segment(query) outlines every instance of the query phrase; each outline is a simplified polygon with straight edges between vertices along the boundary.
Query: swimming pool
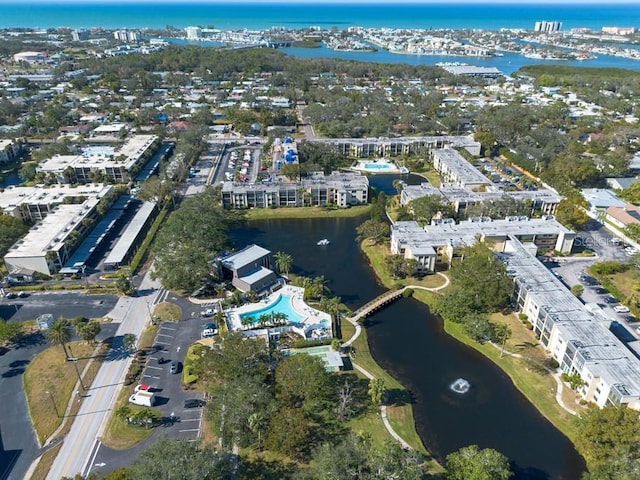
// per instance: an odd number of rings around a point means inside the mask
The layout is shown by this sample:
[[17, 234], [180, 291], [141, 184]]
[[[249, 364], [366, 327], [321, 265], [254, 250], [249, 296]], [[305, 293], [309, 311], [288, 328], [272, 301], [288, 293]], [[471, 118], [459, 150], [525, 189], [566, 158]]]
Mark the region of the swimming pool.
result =
[[395, 166], [389, 164], [369, 163], [365, 163], [364, 166], [366, 169], [373, 170], [382, 170], [395, 169]]
[[263, 308], [243, 313], [239, 315], [240, 319], [242, 320], [248, 317], [253, 317], [253, 323], [257, 323], [261, 314], [282, 313], [287, 315], [287, 323], [302, 324], [305, 318], [294, 310], [292, 303], [292, 296], [287, 294], [280, 294], [279, 298], [272, 304]]

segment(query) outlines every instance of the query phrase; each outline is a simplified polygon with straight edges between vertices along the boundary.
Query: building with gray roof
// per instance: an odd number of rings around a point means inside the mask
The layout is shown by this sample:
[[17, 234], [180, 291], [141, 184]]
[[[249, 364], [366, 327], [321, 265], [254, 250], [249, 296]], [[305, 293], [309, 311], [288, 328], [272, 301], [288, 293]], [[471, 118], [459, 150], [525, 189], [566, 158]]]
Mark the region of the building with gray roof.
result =
[[224, 182], [222, 188], [223, 207], [228, 208], [258, 208], [281, 207], [317, 206], [335, 205], [342, 208], [354, 205], [366, 204], [368, 201], [369, 179], [360, 173], [350, 172], [332, 172], [329, 176], [321, 172], [317, 172], [307, 176], [299, 182], [293, 182], [281, 176], [272, 177], [271, 181], [252, 184], [237, 182]]
[[580, 376], [584, 383], [578, 390], [582, 398], [601, 407], [608, 405], [624, 405], [640, 410], [640, 361], [609, 329], [611, 321], [599, 307], [591, 308], [585, 305], [562, 284], [551, 272], [526, 250], [518, 240], [512, 238], [499, 256], [504, 261], [508, 273], [514, 280], [513, 300], [517, 310], [526, 315], [533, 326], [533, 331], [540, 342], [559, 364], [563, 372]]
[[243, 249], [220, 259], [220, 263], [224, 274], [231, 277], [232, 285], [242, 292], [248, 292], [250, 291], [260, 293], [266, 291], [276, 283], [278, 277], [272, 269], [272, 260], [270, 251], [257, 245], [249, 245]]
[[472, 165], [454, 149], [447, 148], [436, 149], [431, 152], [432, 163], [435, 169], [441, 176], [443, 183], [448, 183], [472, 189], [476, 189], [493, 186], [493, 182]]

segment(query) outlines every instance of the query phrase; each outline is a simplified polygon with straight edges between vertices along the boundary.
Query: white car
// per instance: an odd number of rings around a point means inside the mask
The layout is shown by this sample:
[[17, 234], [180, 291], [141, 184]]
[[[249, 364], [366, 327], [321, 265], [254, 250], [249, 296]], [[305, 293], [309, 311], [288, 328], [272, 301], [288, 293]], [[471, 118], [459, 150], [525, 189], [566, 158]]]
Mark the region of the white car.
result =
[[617, 313], [627, 313], [630, 311], [629, 308], [623, 305], [618, 305], [612, 308]]

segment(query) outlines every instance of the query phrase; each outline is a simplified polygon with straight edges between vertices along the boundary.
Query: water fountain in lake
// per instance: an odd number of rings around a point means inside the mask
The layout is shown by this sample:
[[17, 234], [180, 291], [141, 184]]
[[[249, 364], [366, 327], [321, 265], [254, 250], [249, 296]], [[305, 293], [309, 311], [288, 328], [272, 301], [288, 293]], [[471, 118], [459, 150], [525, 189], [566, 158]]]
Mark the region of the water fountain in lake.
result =
[[470, 388], [470, 383], [466, 380], [462, 378], [459, 378], [453, 382], [450, 386], [449, 388], [454, 392], [459, 394], [463, 394], [467, 393]]

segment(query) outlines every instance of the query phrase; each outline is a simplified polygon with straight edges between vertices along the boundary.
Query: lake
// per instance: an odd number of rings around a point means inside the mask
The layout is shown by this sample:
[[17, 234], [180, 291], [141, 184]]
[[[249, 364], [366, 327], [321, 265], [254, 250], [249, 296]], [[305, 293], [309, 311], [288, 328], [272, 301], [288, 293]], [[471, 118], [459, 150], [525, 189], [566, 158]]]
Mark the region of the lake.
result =
[[[519, 480], [578, 479], [586, 466], [569, 440], [543, 417], [513, 385], [510, 380], [497, 366], [477, 352], [444, 333], [441, 319], [430, 314], [426, 306], [412, 299], [403, 299], [381, 310], [370, 317], [372, 324], [367, 330], [370, 347], [376, 360], [410, 390], [415, 401], [413, 407], [417, 431], [428, 449], [440, 459], [464, 446], [472, 444], [496, 449], [509, 457]], [[323, 274], [329, 281], [328, 287], [353, 310], [386, 290], [377, 281], [357, 243], [355, 229], [366, 217], [327, 219], [289, 219], [256, 221], [232, 233], [232, 240], [237, 248], [256, 243], [274, 252], [283, 251], [293, 256], [293, 273], [311, 277]], [[391, 182], [398, 176], [387, 175], [372, 177], [372, 185], [392, 194]], [[448, 388], [458, 377], [470, 381], [471, 389], [465, 394], [456, 394]], [[332, 242], [326, 247], [317, 247], [316, 242], [324, 237]], [[419, 183], [420, 178], [413, 175], [405, 178], [411, 183]]]

